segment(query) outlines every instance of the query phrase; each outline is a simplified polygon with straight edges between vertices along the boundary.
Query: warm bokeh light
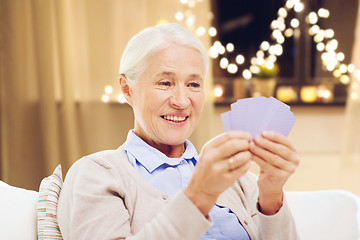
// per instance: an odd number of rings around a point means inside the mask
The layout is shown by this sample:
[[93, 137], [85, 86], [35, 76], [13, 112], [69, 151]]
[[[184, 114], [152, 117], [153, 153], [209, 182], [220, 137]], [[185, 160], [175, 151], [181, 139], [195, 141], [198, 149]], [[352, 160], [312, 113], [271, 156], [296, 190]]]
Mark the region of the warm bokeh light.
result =
[[340, 52], [336, 54], [336, 57], [338, 61], [342, 61], [346, 58], [345, 57], [344, 53]]
[[302, 12], [304, 9], [304, 4], [300, 2], [296, 3], [294, 7], [294, 11], [300, 13], [298, 12]]
[[324, 18], [329, 18], [330, 14], [329, 10], [322, 8], [321, 7], [318, 11], [318, 16]]
[[215, 27], [210, 27], [208, 31], [208, 32], [211, 37], [215, 37], [217, 35], [217, 31]]
[[319, 52], [321, 52], [325, 50], [325, 44], [321, 42], [319, 43], [317, 43], [316, 47]]
[[109, 85], [106, 85], [104, 89], [105, 93], [110, 95], [113, 91], [113, 87]]
[[314, 41], [317, 43], [322, 42], [324, 40], [325, 36], [325, 34], [323, 30], [320, 30], [314, 37]]
[[340, 78], [342, 74], [340, 70], [339, 69], [335, 69], [333, 72], [333, 76], [337, 78]]
[[216, 59], [218, 56], [219, 55], [217, 50], [215, 46], [212, 46], [208, 51], [209, 56], [214, 59]]
[[276, 95], [277, 99], [283, 102], [284, 102], [288, 103], [293, 102], [298, 100], [297, 91], [293, 88], [295, 87], [289, 86], [279, 86], [276, 91]]
[[289, 28], [285, 30], [284, 35], [289, 38], [290, 36], [291, 38], [294, 34], [294, 33], [293, 29]]
[[290, 25], [294, 28], [300, 27], [299, 26], [300, 23], [298, 19], [294, 18], [293, 18], [290, 23]]
[[343, 64], [342, 63], [339, 67], [340, 72], [342, 73], [346, 73], [347, 71], [347, 65]]
[[318, 91], [318, 96], [319, 98], [328, 99], [332, 96], [332, 92], [328, 89], [319, 88]]
[[256, 58], [255, 64], [252, 65], [262, 65], [265, 61], [266, 60], [262, 57], [257, 57], [259, 58]]
[[224, 92], [223, 86], [221, 85], [216, 85], [213, 90], [213, 92], [214, 96], [218, 98], [223, 96]]
[[292, 9], [293, 8], [295, 4], [293, 0], [289, 0], [286, 2], [286, 6], [288, 9]]
[[321, 28], [317, 25], [313, 25], [309, 30], [309, 34], [311, 35], [315, 35], [315, 34], [319, 33], [320, 29]]
[[353, 73], [355, 69], [355, 68], [354, 64], [349, 64], [347, 67], [347, 69], [349, 73]]
[[267, 51], [269, 49], [270, 45], [268, 41], [263, 41], [260, 46], [260, 47], [263, 51]]
[[204, 34], [205, 36], [206, 30], [203, 26], [201, 26], [197, 28], [196, 31], [196, 35], [199, 37], [203, 36]]
[[354, 72], [354, 75], [356, 79], [360, 80], [360, 70], [358, 69], [357, 68]]
[[264, 51], [260, 50], [258, 50], [256, 54], [256, 57], [260, 58], [264, 58], [265, 56], [265, 55]]
[[312, 103], [316, 101], [317, 99], [317, 87], [315, 86], [303, 86], [300, 91], [300, 97], [303, 102], [308, 103]]
[[227, 68], [229, 64], [229, 60], [225, 57], [221, 58], [220, 62], [220, 66], [222, 69], [226, 69]]
[[310, 24], [316, 24], [318, 21], [318, 17], [316, 13], [314, 12], [310, 12], [307, 19]]
[[182, 21], [184, 19], [184, 15], [183, 12], [179, 11], [177, 13], [176, 11], [175, 18], [177, 21]]
[[110, 99], [109, 95], [105, 94], [103, 94], [101, 98], [102, 102], [104, 103], [108, 103]]
[[125, 97], [123, 93], [121, 93], [119, 94], [117, 99], [119, 103], [123, 104], [127, 102]]
[[251, 67], [250, 65], [250, 72], [253, 74], [258, 74], [260, 71], [260, 67], [256, 65], [252, 65]]
[[232, 74], [235, 74], [238, 70], [238, 68], [236, 64], [232, 63], [230, 63], [227, 67], [228, 72]]
[[250, 71], [251, 70], [245, 69], [242, 73], [242, 74], [244, 78], [249, 80], [250, 78], [251, 80], [252, 74]]
[[283, 17], [281, 18], [286, 18], [288, 14], [286, 9], [282, 7], [282, 9], [281, 7], [278, 11], [278, 16]]
[[344, 84], [349, 84], [350, 82], [350, 77], [346, 75], [342, 75], [340, 78], [340, 82]]
[[244, 63], [245, 61], [245, 59], [243, 55], [240, 54], [236, 56], [236, 62], [240, 65]]
[[334, 30], [330, 29], [326, 29], [328, 30], [325, 30], [325, 34], [326, 38], [333, 38], [335, 34]]
[[359, 94], [357, 92], [353, 92], [350, 94], [350, 98], [353, 100], [358, 100], [359, 98]]
[[226, 50], [231, 53], [232, 52], [233, 52], [235, 48], [233, 43], [228, 43], [226, 46]]

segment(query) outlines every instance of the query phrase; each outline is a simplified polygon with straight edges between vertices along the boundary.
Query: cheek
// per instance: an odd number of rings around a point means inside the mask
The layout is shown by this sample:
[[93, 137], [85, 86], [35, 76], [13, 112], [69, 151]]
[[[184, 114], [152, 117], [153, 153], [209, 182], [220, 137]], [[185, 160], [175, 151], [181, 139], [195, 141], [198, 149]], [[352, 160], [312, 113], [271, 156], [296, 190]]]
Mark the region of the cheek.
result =
[[204, 104], [204, 94], [201, 93], [199, 94], [194, 97], [193, 98], [193, 105], [196, 112], [196, 113], [200, 114], [202, 112]]

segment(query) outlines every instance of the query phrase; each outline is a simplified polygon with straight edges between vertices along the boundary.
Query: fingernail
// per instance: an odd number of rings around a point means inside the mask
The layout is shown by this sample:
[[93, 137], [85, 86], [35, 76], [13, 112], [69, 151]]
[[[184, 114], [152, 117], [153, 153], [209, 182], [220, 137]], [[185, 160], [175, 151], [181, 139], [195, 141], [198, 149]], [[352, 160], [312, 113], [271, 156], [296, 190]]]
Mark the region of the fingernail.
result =
[[266, 137], [268, 137], [272, 135], [272, 132], [267, 130], [266, 130], [262, 132], [262, 135]]

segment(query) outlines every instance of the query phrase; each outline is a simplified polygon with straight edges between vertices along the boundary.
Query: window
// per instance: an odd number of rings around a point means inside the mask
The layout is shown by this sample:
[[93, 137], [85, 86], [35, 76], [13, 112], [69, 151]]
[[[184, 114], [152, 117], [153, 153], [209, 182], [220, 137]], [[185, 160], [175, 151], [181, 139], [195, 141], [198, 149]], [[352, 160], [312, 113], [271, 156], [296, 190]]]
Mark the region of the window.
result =
[[[254, 96], [254, 85], [257, 78], [255, 73], [249, 81], [244, 78], [243, 71], [250, 68], [257, 56], [263, 54], [259, 52], [261, 44], [265, 41], [273, 45], [281, 45], [280, 54], [276, 56], [276, 65], [278, 72], [275, 77], [276, 85], [272, 95], [290, 104], [323, 105], [344, 105], [347, 93], [348, 72], [342, 73], [341, 65], [351, 72], [351, 59], [358, 5], [357, 0], [349, 0], [345, 2], [340, 0], [309, 0], [301, 1], [302, 5], [297, 6], [297, 12], [292, 8], [287, 8], [283, 0], [212, 0], [212, 10], [215, 16], [213, 25], [217, 27], [218, 33], [213, 42], [219, 41], [225, 50], [219, 56], [213, 60], [214, 66], [214, 84], [216, 88], [222, 88], [223, 95], [219, 94], [216, 100], [216, 104], [227, 104], [233, 102], [238, 98]], [[287, 10], [284, 19], [285, 28], [281, 29], [281, 35], [285, 39], [275, 40], [272, 25], [274, 20], [278, 19], [279, 11], [282, 7]], [[323, 59], [330, 56], [323, 53], [328, 51], [321, 49], [328, 43], [333, 46], [337, 60], [337, 64], [330, 64], [327, 70], [323, 63]], [[317, 35], [309, 31], [315, 32], [321, 28], [326, 36], [322, 40], [320, 34], [314, 42], [313, 38]], [[268, 51], [261, 51], [265, 53], [265, 58], [269, 56]], [[243, 63], [235, 61], [239, 60], [246, 59]], [[309, 23], [309, 16], [314, 17]], [[330, 13], [330, 17], [326, 17], [326, 13]], [[326, 12], [319, 12], [319, 8]], [[309, 15], [312, 11], [315, 15]], [[232, 68], [228, 65], [232, 63]]]

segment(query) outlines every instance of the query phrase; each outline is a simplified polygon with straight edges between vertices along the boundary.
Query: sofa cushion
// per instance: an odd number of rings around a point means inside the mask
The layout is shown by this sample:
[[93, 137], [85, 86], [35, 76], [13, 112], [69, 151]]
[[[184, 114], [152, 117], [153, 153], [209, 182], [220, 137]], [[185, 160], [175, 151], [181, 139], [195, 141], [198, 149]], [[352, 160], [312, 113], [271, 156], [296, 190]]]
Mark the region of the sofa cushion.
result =
[[36, 232], [36, 213], [38, 194], [36, 191], [27, 190], [11, 186], [1, 181], [0, 182], [0, 239], [12, 239], [31, 240], [35, 240], [37, 236]]
[[57, 208], [58, 200], [63, 183], [61, 165], [59, 164], [54, 171], [53, 174], [48, 177], [43, 179], [40, 185], [39, 192], [38, 206], [37, 210], [38, 218], [38, 239], [62, 239], [60, 231], [57, 220]]
[[349, 192], [341, 190], [322, 190], [324, 191], [302, 192], [286, 192], [287, 201], [293, 214], [301, 240], [309, 240], [318, 239], [335, 240], [342, 239], [351, 240], [360, 239], [360, 198], [357, 196]]

